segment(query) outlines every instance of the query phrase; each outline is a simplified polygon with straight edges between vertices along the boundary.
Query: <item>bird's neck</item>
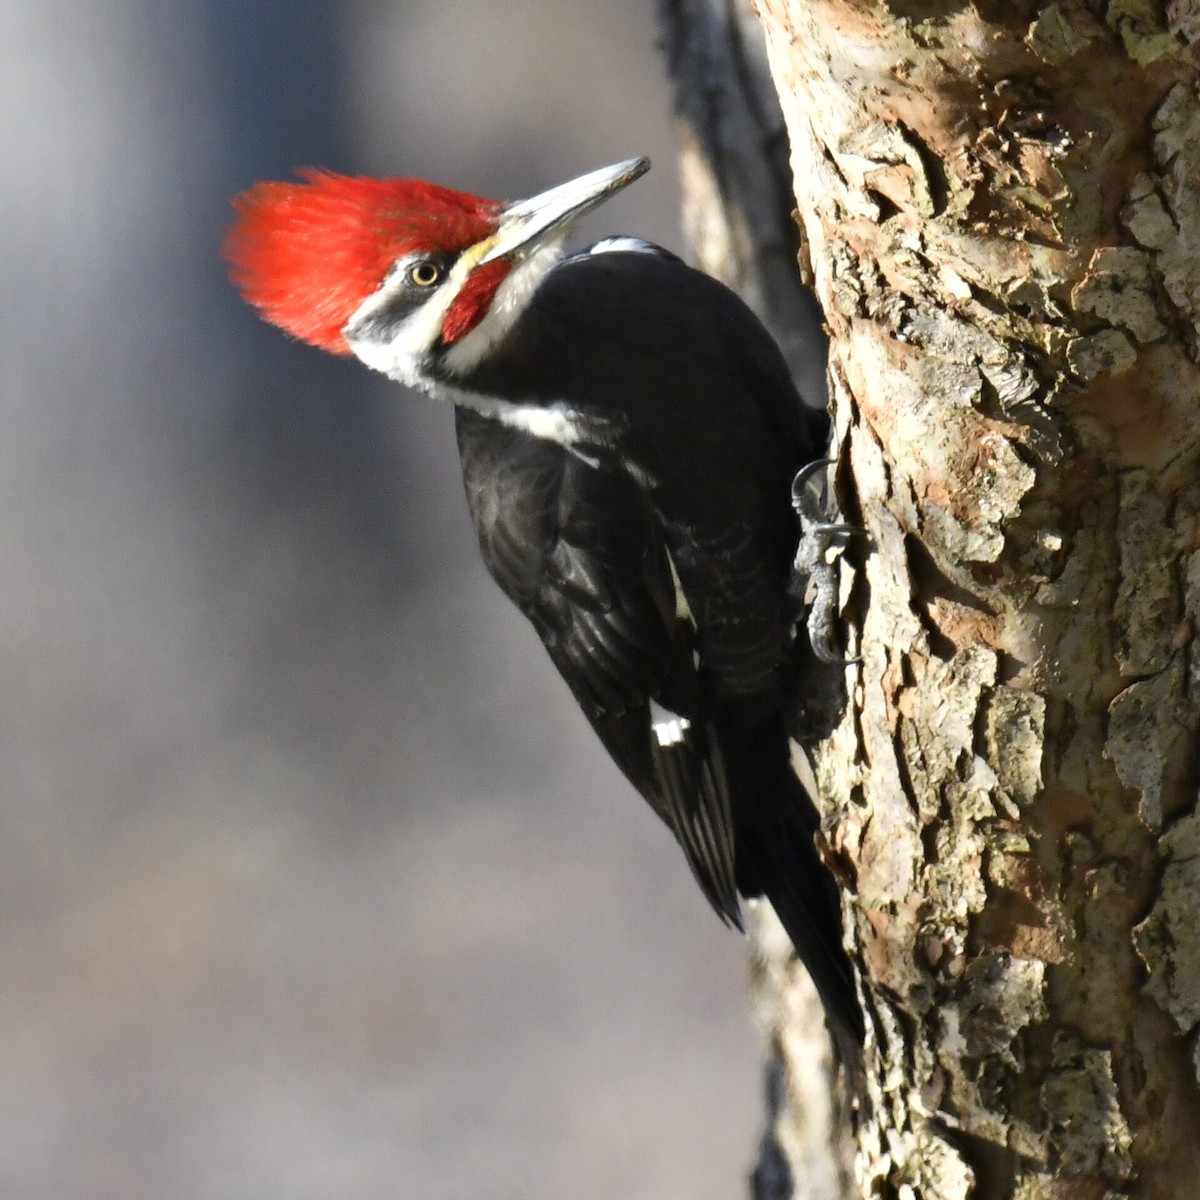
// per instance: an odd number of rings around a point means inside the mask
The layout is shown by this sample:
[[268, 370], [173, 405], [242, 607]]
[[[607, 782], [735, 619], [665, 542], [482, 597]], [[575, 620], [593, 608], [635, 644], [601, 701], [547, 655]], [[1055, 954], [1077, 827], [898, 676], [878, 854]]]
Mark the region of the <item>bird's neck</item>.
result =
[[527, 309], [547, 275], [559, 265], [564, 254], [561, 240], [541, 247], [528, 258], [516, 264], [500, 284], [491, 303], [477, 324], [467, 333], [440, 354], [439, 364], [444, 372], [453, 377], [463, 377], [477, 369], [508, 334]]

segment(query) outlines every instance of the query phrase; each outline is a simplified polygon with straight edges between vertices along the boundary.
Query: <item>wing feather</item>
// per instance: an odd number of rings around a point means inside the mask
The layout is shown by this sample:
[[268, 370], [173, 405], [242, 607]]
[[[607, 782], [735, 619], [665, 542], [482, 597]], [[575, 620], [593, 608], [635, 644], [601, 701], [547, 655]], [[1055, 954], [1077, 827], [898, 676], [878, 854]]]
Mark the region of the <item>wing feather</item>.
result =
[[[644, 492], [628, 475], [582, 462], [560, 446], [501, 428], [473, 414], [459, 411], [458, 430], [468, 500], [485, 563], [502, 588], [533, 623], [554, 662], [615, 761], [671, 829], [705, 895], [723, 919], [741, 927], [736, 884], [734, 834], [729, 789], [716, 735], [705, 714], [695, 660], [693, 629], [676, 594], [677, 583], [659, 519]], [[654, 735], [654, 706], [680, 717], [679, 738], [664, 746]]]

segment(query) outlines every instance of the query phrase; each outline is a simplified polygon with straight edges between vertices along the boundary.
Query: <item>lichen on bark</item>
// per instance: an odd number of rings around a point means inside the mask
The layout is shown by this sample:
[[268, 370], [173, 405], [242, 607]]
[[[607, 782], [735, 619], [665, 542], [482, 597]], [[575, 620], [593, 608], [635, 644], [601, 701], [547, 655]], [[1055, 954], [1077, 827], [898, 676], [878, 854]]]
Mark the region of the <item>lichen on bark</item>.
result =
[[846, 666], [847, 713], [816, 755], [821, 794], [831, 802], [830, 855], [851, 885], [854, 945], [867, 989], [870, 1069], [858, 1129], [857, 1186], [862, 1193], [912, 1197], [1194, 1196], [1199, 1178], [1200, 1108], [1193, 1055], [1183, 1038], [1200, 1020], [1200, 926], [1195, 913], [1195, 760], [1200, 488], [1200, 101], [1190, 46], [1200, 29], [1193, 3], [932, 4], [924, 0], [756, 0], [788, 129], [804, 249], [831, 334], [830, 383], [844, 503], [871, 534], [849, 593], [857, 661]]

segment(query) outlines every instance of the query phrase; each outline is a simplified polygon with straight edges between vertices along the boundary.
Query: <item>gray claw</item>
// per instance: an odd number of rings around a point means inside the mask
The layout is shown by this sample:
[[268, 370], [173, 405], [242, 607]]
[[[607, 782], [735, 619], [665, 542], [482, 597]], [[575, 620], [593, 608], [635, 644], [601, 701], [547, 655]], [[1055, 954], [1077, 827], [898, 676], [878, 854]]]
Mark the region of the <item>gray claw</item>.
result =
[[792, 482], [792, 504], [801, 520], [802, 526], [806, 523], [821, 523], [827, 519], [827, 480], [820, 477], [834, 461], [827, 459], [818, 459], [808, 464], [797, 472]]
[[792, 500], [801, 528], [801, 537], [796, 552], [791, 590], [802, 604], [807, 594], [811, 593], [806, 624], [808, 639], [815, 655], [822, 662], [839, 664], [857, 660], [843, 658], [839, 644], [838, 629], [836, 563], [828, 561], [828, 550], [844, 548], [852, 538], [866, 533], [861, 527], [830, 520], [829, 488], [825, 477], [815, 486], [814, 482], [831, 464], [831, 460], [816, 460], [800, 470], [792, 482]]

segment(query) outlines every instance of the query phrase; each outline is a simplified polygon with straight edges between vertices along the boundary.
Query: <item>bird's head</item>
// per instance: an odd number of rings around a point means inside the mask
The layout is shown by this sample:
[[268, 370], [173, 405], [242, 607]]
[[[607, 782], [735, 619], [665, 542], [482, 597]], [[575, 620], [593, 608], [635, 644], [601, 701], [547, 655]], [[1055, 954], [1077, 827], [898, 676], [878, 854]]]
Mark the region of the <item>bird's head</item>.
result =
[[340, 355], [354, 354], [369, 365], [409, 384], [422, 384], [434, 359], [453, 375], [472, 366], [511, 325], [540, 280], [560, 256], [562, 239], [576, 219], [646, 172], [649, 160], [640, 157], [597, 170], [520, 202], [508, 204], [410, 179], [379, 180], [315, 170], [299, 171], [300, 182], [259, 182], [233, 201], [238, 214], [223, 247], [233, 281], [262, 316], [303, 341]]

